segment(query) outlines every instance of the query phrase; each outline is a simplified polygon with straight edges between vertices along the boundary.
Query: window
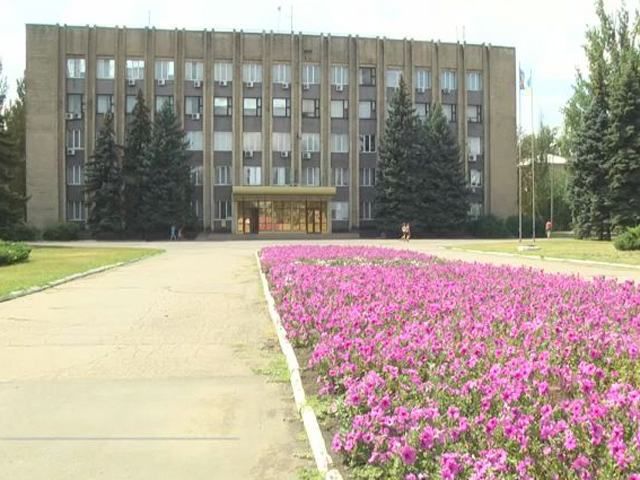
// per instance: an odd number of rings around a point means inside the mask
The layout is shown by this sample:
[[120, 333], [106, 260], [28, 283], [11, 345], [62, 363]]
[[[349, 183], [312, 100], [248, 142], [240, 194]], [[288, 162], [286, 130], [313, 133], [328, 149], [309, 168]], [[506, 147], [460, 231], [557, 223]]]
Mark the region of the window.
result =
[[231, 82], [233, 77], [233, 64], [230, 62], [220, 62], [214, 64], [214, 81], [222, 83], [223, 82]]
[[174, 80], [174, 64], [173, 60], [157, 60], [155, 64], [155, 80]]
[[305, 185], [316, 186], [320, 185], [320, 167], [305, 167]]
[[126, 113], [128, 114], [132, 114], [136, 105], [137, 101], [137, 96], [135, 95], [126, 95]]
[[290, 117], [291, 113], [291, 100], [288, 98], [273, 98], [273, 117]]
[[359, 119], [376, 119], [376, 103], [373, 99], [369, 101], [359, 101]]
[[349, 182], [348, 169], [344, 167], [334, 167], [333, 171], [334, 175], [333, 174], [334, 182], [334, 186], [338, 187], [339, 186], [348, 186]]
[[214, 97], [214, 116], [232, 116], [232, 97]]
[[348, 118], [348, 100], [331, 100], [331, 118]]
[[360, 202], [360, 219], [363, 220], [370, 220], [373, 218], [372, 215], [372, 202], [370, 201], [362, 201], [364, 202]]
[[203, 72], [204, 67], [203, 62], [197, 61], [185, 61], [185, 80], [190, 81], [202, 81], [204, 77]]
[[200, 200], [198, 199], [196, 199], [191, 202], [191, 207], [196, 218], [197, 217], [201, 217], [201, 211]]
[[232, 132], [221, 132], [215, 131], [213, 139], [214, 143], [213, 147], [214, 151], [225, 152], [232, 152], [233, 139]]
[[457, 105], [453, 104], [443, 104], [442, 106], [443, 112], [449, 123], [455, 123], [457, 120]]
[[477, 71], [471, 71], [467, 73], [466, 77], [467, 83], [467, 91], [482, 91], [482, 79], [481, 72]]
[[287, 167], [273, 167], [273, 174], [272, 185], [288, 185], [290, 182], [289, 177], [290, 179], [290, 169]]
[[185, 96], [185, 114], [188, 115], [198, 114], [202, 113], [202, 96]]
[[331, 134], [331, 153], [348, 153], [349, 149], [349, 134]]
[[232, 203], [229, 201], [217, 201], [216, 204], [215, 211], [214, 215], [216, 220], [226, 220], [232, 218]]
[[230, 166], [217, 166], [215, 169], [215, 185], [231, 185], [231, 177], [230, 173], [231, 169]]
[[128, 59], [126, 62], [126, 76], [128, 80], [144, 80], [144, 60]]
[[375, 152], [376, 150], [376, 138], [375, 134], [371, 134], [367, 135], [360, 135], [360, 152], [366, 153]]
[[162, 109], [165, 104], [169, 104], [169, 106], [173, 107], [173, 96], [169, 95], [156, 95], [156, 100], [155, 105], [156, 109], [156, 113], [162, 110]]
[[203, 131], [185, 131], [186, 139], [188, 143], [187, 149], [191, 151], [199, 151], [203, 149]]
[[80, 79], [85, 79], [85, 58], [67, 58], [67, 78]]
[[261, 132], [243, 132], [243, 150], [247, 152], [251, 152], [260, 151], [262, 146]]
[[320, 152], [320, 133], [302, 133], [302, 139], [301, 143], [303, 152]]
[[243, 80], [246, 84], [261, 83], [262, 81], [262, 65], [260, 64], [248, 63], [243, 65]]
[[482, 212], [482, 204], [480, 203], [471, 203], [470, 205], [469, 212], [469, 216], [476, 218], [480, 216]]
[[473, 187], [478, 187], [482, 185], [482, 175], [480, 170], [472, 169], [470, 171], [470, 185]]
[[203, 168], [200, 164], [199, 166], [192, 166], [190, 170], [191, 182], [193, 185], [197, 186], [201, 186], [203, 183]]
[[79, 129], [72, 129], [67, 132], [67, 148], [73, 149], [75, 150], [79, 150], [83, 148], [82, 137], [82, 131]]
[[67, 213], [68, 217], [68, 220], [73, 221], [84, 221], [86, 217], [85, 212], [85, 206], [83, 201], [68, 201], [68, 209]]
[[416, 103], [415, 107], [416, 113], [419, 118], [424, 121], [427, 117], [430, 111], [430, 105], [427, 103]]
[[272, 75], [274, 84], [291, 84], [291, 68], [289, 64], [274, 64], [272, 68]]
[[105, 114], [113, 111], [113, 95], [105, 95], [101, 94], [97, 95], [96, 102], [96, 110], [97, 114]]
[[84, 169], [83, 165], [70, 165], [67, 170], [67, 185], [82, 185], [84, 182]]
[[272, 150], [280, 152], [291, 152], [291, 137], [290, 133], [282, 132], [272, 132]]
[[455, 70], [443, 70], [441, 76], [441, 89], [446, 92], [447, 91], [452, 91], [457, 89], [457, 78]]
[[320, 84], [320, 69], [318, 64], [307, 64], [309, 63], [303, 65], [302, 76], [302, 83], [305, 85]]
[[364, 86], [376, 86], [376, 67], [360, 67], [359, 72], [359, 85]]
[[428, 89], [431, 89], [431, 74], [430, 70], [422, 68], [415, 68], [415, 87], [418, 92], [424, 92]]
[[482, 145], [480, 137], [473, 137], [469, 136], [467, 142], [468, 142], [469, 156], [469, 161], [473, 162], [478, 160], [478, 158], [482, 153]]
[[113, 79], [115, 75], [115, 60], [112, 58], [97, 58], [97, 70], [96, 75], [97, 79]]
[[244, 176], [244, 185], [261, 185], [261, 167], [257, 166], [245, 166], [243, 170]]
[[400, 80], [402, 76], [402, 70], [398, 69], [388, 69], [385, 76], [386, 86], [388, 88], [399, 88]]
[[83, 107], [82, 103], [83, 97], [81, 94], [67, 94], [67, 113], [71, 113], [82, 116], [83, 111]]
[[348, 85], [348, 67], [343, 65], [332, 65], [331, 70], [331, 84], [337, 86], [343, 86]]
[[360, 168], [360, 186], [370, 187], [375, 185], [375, 168]]
[[331, 202], [331, 219], [337, 221], [348, 221], [348, 202], [339, 202], [333, 201], [335, 202]]
[[245, 97], [243, 101], [243, 116], [253, 116], [260, 117], [262, 112], [261, 111], [262, 104], [261, 103], [261, 98], [259, 97], [254, 98], [250, 97]]
[[318, 118], [320, 115], [320, 99], [302, 99], [302, 117], [309, 118]]
[[467, 118], [468, 122], [473, 123], [482, 123], [482, 105], [467, 105]]

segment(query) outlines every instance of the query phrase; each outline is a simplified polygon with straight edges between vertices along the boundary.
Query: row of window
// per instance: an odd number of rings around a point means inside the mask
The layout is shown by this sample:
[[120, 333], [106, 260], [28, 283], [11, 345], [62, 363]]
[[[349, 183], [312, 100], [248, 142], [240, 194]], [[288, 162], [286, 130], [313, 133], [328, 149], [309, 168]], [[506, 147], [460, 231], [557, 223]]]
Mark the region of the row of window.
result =
[[[263, 69], [260, 63], [243, 63], [242, 68], [242, 81], [248, 84], [263, 83]], [[175, 80], [174, 60], [162, 59], [155, 61], [155, 80]], [[96, 62], [96, 75], [98, 79], [115, 79], [115, 58], [98, 58]], [[272, 65], [272, 80], [274, 84], [290, 85], [292, 76], [290, 64], [281, 63]], [[306, 63], [302, 67], [302, 84], [307, 85], [315, 85], [321, 83], [320, 64]], [[343, 87], [349, 84], [349, 70], [347, 65], [331, 65], [330, 83], [338, 87]], [[85, 58], [71, 57], [67, 59], [67, 78], [85, 78], [86, 74]], [[126, 79], [131, 80], [143, 80], [145, 64], [143, 59], [127, 59], [126, 64]], [[185, 61], [185, 79], [189, 81], [204, 81], [204, 64], [200, 61]], [[216, 62], [214, 66], [214, 82], [231, 82], [233, 78], [233, 64], [229, 62]], [[414, 81], [416, 90], [423, 91], [431, 88], [431, 70], [417, 66], [414, 70]], [[376, 67], [365, 66], [358, 69], [359, 86], [376, 86]], [[446, 90], [457, 90], [457, 71], [452, 69], [442, 69], [441, 74], [441, 89]], [[466, 86], [468, 91], [482, 91], [482, 71], [467, 71], [466, 76]], [[385, 85], [390, 88], [397, 88], [403, 73], [402, 68], [388, 68], [385, 73]]]

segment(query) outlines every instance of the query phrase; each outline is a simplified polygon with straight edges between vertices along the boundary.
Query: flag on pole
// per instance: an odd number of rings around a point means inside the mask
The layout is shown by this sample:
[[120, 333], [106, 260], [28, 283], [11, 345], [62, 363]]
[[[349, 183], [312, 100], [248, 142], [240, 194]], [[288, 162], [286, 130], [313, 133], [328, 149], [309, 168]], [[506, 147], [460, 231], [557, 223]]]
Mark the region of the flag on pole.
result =
[[524, 71], [520, 68], [519, 69], [519, 88], [520, 90], [524, 90], [525, 88], [525, 75]]

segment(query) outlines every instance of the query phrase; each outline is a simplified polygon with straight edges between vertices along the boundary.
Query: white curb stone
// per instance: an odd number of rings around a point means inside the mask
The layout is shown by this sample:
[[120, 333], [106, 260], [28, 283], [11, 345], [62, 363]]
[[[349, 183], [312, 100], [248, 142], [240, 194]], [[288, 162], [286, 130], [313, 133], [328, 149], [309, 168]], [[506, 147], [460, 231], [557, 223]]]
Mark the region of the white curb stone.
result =
[[275, 302], [269, 290], [267, 279], [262, 269], [258, 251], [256, 251], [256, 260], [270, 317], [274, 325], [282, 351], [286, 359], [290, 376], [290, 380], [297, 409], [302, 418], [305, 429], [316, 464], [318, 470], [323, 476], [325, 480], [342, 480], [343, 478], [339, 471], [333, 468], [333, 462], [327, 451], [323, 436], [313, 408], [306, 403], [306, 398], [301, 379], [299, 364], [293, 348], [288, 340], [279, 315], [275, 307]]

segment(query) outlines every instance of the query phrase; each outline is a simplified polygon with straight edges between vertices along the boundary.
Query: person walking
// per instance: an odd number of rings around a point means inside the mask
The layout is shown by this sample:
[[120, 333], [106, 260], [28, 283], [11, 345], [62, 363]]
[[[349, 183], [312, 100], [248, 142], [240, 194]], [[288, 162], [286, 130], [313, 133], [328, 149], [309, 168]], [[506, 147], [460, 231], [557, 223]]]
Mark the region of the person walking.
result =
[[407, 234], [408, 232], [406, 223], [402, 223], [401, 230], [401, 240], [405, 241], [407, 238]]
[[410, 224], [408, 223], [406, 223], [406, 240], [408, 243], [411, 237], [411, 233]]
[[171, 225], [170, 232], [170, 241], [172, 241], [177, 240], [176, 227], [175, 225]]
[[552, 224], [551, 220], [547, 220], [547, 221], [545, 224], [545, 230], [547, 239], [550, 239], [551, 237], [552, 228]]

